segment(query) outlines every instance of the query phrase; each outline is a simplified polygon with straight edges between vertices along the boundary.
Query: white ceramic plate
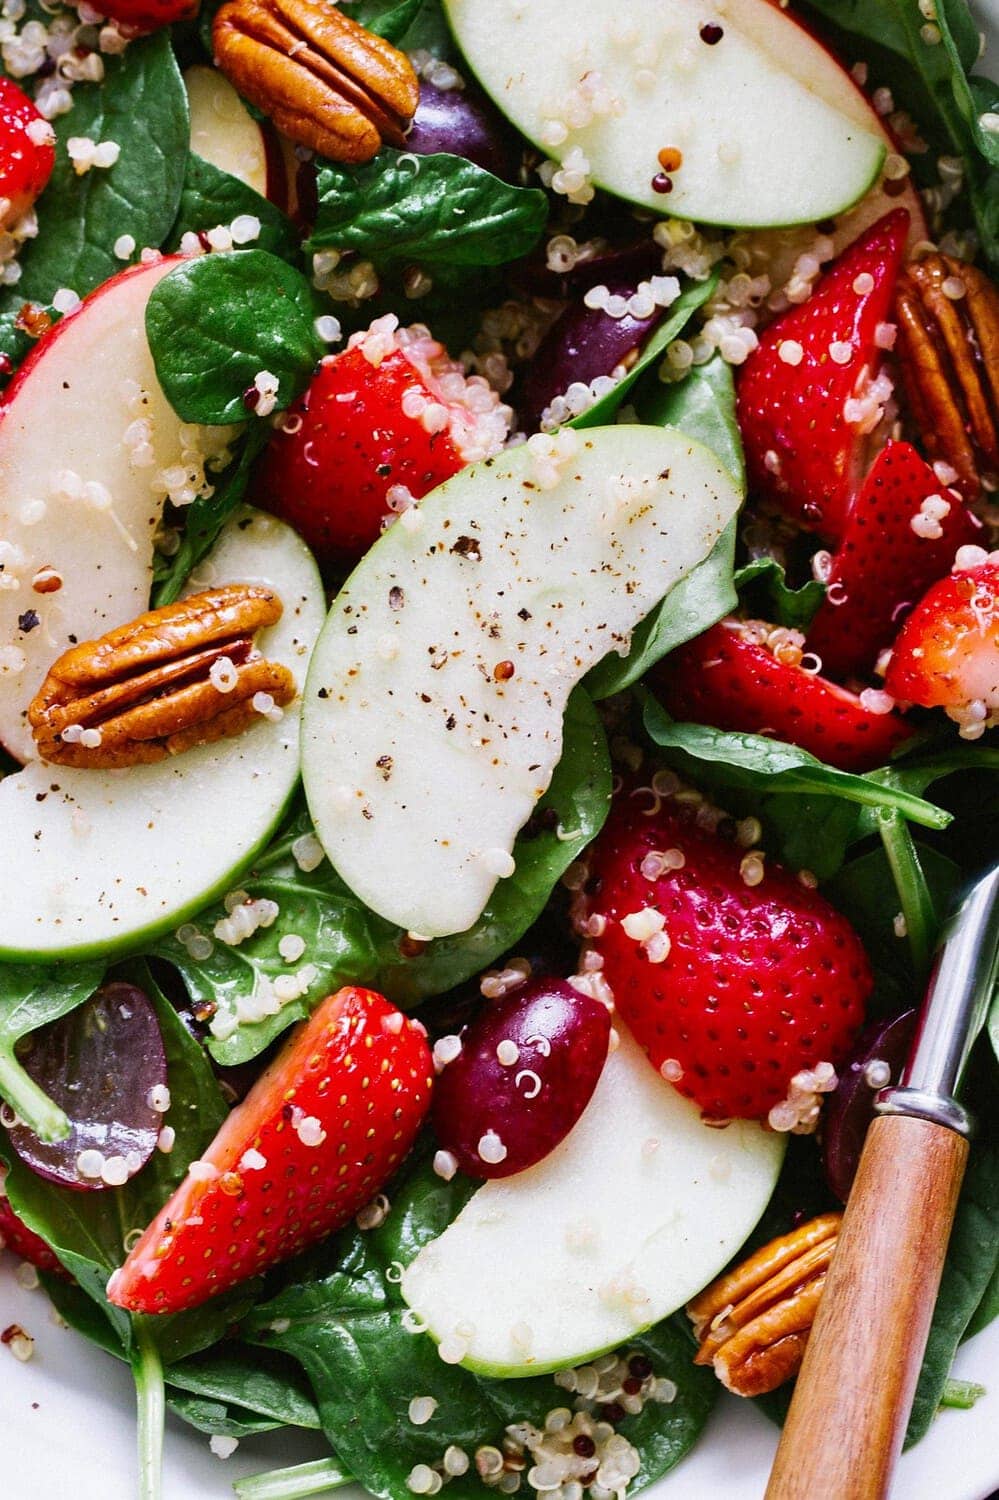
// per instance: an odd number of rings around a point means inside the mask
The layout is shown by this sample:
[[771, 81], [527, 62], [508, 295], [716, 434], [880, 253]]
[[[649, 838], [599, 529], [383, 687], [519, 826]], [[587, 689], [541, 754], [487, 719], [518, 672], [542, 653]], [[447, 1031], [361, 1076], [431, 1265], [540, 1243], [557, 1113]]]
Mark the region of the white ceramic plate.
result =
[[[71, 1331], [55, 1326], [43, 1291], [25, 1292], [15, 1280], [13, 1257], [2, 1256], [0, 1262], [0, 1328], [17, 1321], [37, 1339], [34, 1359], [22, 1366], [0, 1347], [0, 1496], [14, 1500], [134, 1500], [137, 1484], [131, 1375], [124, 1366], [97, 1351]], [[985, 1385], [988, 1393], [970, 1410], [941, 1412], [924, 1440], [901, 1460], [893, 1493], [895, 1500], [985, 1500], [999, 1485], [999, 1319], [960, 1350], [953, 1374]], [[775, 1447], [775, 1428], [750, 1404], [725, 1395], [694, 1452], [665, 1479], [645, 1493], [652, 1500], [761, 1500]], [[223, 1462], [211, 1455], [206, 1438], [171, 1417], [167, 1430], [164, 1500], [226, 1500], [236, 1477], [321, 1456], [329, 1451], [317, 1435], [281, 1433], [244, 1441], [231, 1459]], [[999, 67], [999, 0], [980, 0], [977, 9], [989, 34], [992, 71]], [[341, 1491], [344, 1500], [361, 1500], [362, 1490]]]
[[[132, 1380], [125, 1366], [100, 1353], [71, 1331], [54, 1325], [44, 1291], [25, 1292], [15, 1281], [11, 1256], [0, 1269], [0, 1327], [16, 1320], [37, 1339], [34, 1359], [19, 1366], [5, 1349], [0, 1349], [0, 1494], [9, 1500], [132, 1500], [136, 1491]], [[941, 1412], [926, 1438], [901, 1461], [894, 1493], [896, 1500], [982, 1500], [999, 1486], [999, 1321], [960, 1350], [954, 1374], [986, 1384], [987, 1394], [970, 1410]], [[775, 1428], [749, 1404], [724, 1395], [695, 1451], [665, 1479], [645, 1493], [649, 1500], [761, 1500], [775, 1445]], [[231, 1459], [222, 1463], [209, 1452], [208, 1439], [173, 1418], [168, 1421], [164, 1500], [227, 1500], [233, 1478], [317, 1457], [329, 1450], [314, 1434], [275, 1434], [244, 1441]], [[363, 1500], [361, 1490], [342, 1491], [343, 1500]]]

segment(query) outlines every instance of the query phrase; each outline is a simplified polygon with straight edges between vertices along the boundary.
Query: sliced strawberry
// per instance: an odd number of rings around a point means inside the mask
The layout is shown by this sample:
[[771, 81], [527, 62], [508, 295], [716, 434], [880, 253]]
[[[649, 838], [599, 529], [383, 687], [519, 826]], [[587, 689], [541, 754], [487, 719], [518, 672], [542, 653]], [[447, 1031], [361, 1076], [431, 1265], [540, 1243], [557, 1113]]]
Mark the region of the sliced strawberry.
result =
[[801, 633], [778, 630], [761, 622], [746, 622], [728, 618], [670, 654], [654, 674], [654, 686], [670, 713], [680, 719], [710, 725], [724, 730], [767, 735], [798, 746], [827, 763], [844, 770], [860, 772], [885, 764], [894, 749], [913, 732], [898, 713], [883, 711], [881, 697], [871, 694], [872, 709], [861, 697], [801, 667]]
[[29, 99], [10, 79], [0, 76], [0, 200], [0, 225], [9, 229], [28, 211], [48, 183], [55, 163], [55, 132]]
[[766, 1118], [774, 1107], [783, 1105], [782, 1127], [812, 1124], [816, 1093], [832, 1084], [831, 1072], [820, 1063], [838, 1064], [849, 1052], [874, 982], [861, 942], [845, 918], [822, 897], [783, 868], [699, 826], [697, 809], [662, 798], [651, 814], [646, 794], [620, 797], [589, 858], [587, 923], [618, 1009], [657, 1069], [710, 1118]]
[[950, 569], [957, 547], [973, 542], [981, 527], [957, 492], [942, 485], [932, 469], [908, 442], [891, 442], [880, 452], [851, 510], [841, 546], [834, 557], [828, 580], [828, 593], [809, 630], [807, 641], [830, 675], [838, 678], [872, 670], [879, 650], [892, 640], [898, 614]]
[[0, 1249], [5, 1248], [41, 1270], [64, 1277], [68, 1275], [48, 1244], [28, 1227], [15, 1213], [7, 1198], [0, 1192]]
[[926, 707], [942, 707], [960, 727], [962, 738], [976, 739], [999, 722], [999, 554], [987, 555], [978, 548], [967, 551], [980, 554], [980, 559], [960, 558], [959, 562], [972, 562], [934, 584], [907, 617], [894, 646], [886, 677], [886, 689], [897, 698]]
[[342, 1226], [373, 1198], [409, 1150], [430, 1101], [433, 1067], [424, 1029], [372, 991], [349, 987], [328, 998], [298, 1030], [223, 1125], [212, 1144], [147, 1229], [107, 1287], [111, 1302], [135, 1312], [173, 1312], [191, 1307], [286, 1258]]
[[859, 478], [865, 438], [878, 420], [879, 404], [870, 388], [883, 358], [877, 343], [878, 326], [888, 320], [909, 226], [908, 211], [898, 208], [874, 224], [828, 268], [805, 303], [792, 307], [768, 327], [739, 374], [738, 413], [751, 487], [759, 497], [769, 499], [787, 516], [832, 542], [839, 542]]
[[355, 560], [377, 539], [386, 516], [428, 493], [472, 460], [490, 456], [503, 446], [512, 414], [480, 376], [468, 377], [424, 328], [399, 330], [394, 316], [379, 319], [366, 334], [356, 335], [346, 350], [323, 361], [308, 389], [280, 420], [258, 470], [254, 493], [258, 502], [294, 525], [322, 561]]
[[199, 0], [101, 0], [101, 13], [138, 32], [147, 33], [192, 18], [197, 14]]

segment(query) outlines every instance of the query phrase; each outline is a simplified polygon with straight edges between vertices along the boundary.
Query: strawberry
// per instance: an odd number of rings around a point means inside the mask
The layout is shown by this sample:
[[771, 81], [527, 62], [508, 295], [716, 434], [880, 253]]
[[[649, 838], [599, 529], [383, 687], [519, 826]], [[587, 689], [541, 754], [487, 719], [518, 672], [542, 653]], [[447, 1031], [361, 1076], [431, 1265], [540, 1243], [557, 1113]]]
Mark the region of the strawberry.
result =
[[[761, 622], [728, 618], [670, 654], [652, 677], [655, 689], [673, 717], [731, 731], [765, 734], [794, 744], [839, 769], [862, 772], [884, 764], [894, 749], [912, 733], [899, 714], [883, 711], [882, 695], [867, 700], [801, 667], [801, 632], [781, 630]], [[865, 705], [872, 700], [877, 711]]]
[[346, 350], [324, 360], [307, 390], [280, 421], [259, 466], [255, 487], [257, 501], [293, 525], [323, 562], [354, 561], [377, 539], [386, 516], [428, 493], [474, 458], [486, 458], [503, 447], [511, 414], [481, 377], [468, 378], [424, 328], [397, 330], [397, 318], [380, 318], [367, 333], [353, 336]]
[[16, 1215], [7, 1198], [0, 1191], [0, 1249], [5, 1248], [43, 1271], [66, 1277], [67, 1273], [47, 1243], [35, 1233]]
[[328, 997], [292, 1037], [225, 1122], [215, 1139], [144, 1233], [107, 1286], [110, 1301], [133, 1312], [174, 1312], [192, 1307], [283, 1260], [342, 1226], [373, 1198], [409, 1150], [429, 1104], [433, 1067], [424, 1029], [374, 992], [349, 986]]
[[958, 546], [971, 543], [981, 528], [957, 492], [942, 485], [933, 470], [908, 442], [889, 442], [877, 457], [852, 508], [841, 545], [834, 558], [827, 580], [828, 593], [809, 630], [807, 642], [834, 678], [872, 670], [880, 647], [892, 641], [897, 615], [939, 577], [948, 572]]
[[200, 0], [101, 0], [100, 9], [102, 14], [137, 33], [148, 33], [182, 21], [192, 19], [197, 13]]
[[741, 371], [738, 383], [738, 414], [751, 486], [757, 495], [770, 500], [787, 516], [831, 542], [840, 541], [859, 476], [864, 439], [880, 418], [879, 398], [886, 399], [875, 379], [881, 360], [877, 331], [889, 316], [909, 226], [909, 212], [900, 208], [880, 219], [830, 265], [805, 303], [793, 306], [768, 326]]
[[968, 548], [958, 557], [959, 569], [932, 585], [907, 618], [896, 640], [886, 676], [886, 687], [894, 697], [926, 707], [942, 707], [958, 725], [964, 739], [978, 739], [986, 729], [999, 724], [999, 553], [986, 554], [982, 548]]
[[49, 181], [55, 162], [55, 132], [28, 97], [8, 78], [0, 76], [0, 200], [0, 225], [9, 230], [30, 209]]
[[874, 981], [863, 947], [847, 920], [813, 889], [762, 856], [699, 826], [704, 809], [656, 796], [656, 807], [648, 808], [649, 787], [620, 798], [589, 859], [587, 924], [618, 1010], [655, 1067], [710, 1119], [763, 1118], [789, 1097], [812, 1107], [811, 1089], [831, 1082], [829, 1068], [808, 1077], [822, 1063], [837, 1064], [848, 1054]]

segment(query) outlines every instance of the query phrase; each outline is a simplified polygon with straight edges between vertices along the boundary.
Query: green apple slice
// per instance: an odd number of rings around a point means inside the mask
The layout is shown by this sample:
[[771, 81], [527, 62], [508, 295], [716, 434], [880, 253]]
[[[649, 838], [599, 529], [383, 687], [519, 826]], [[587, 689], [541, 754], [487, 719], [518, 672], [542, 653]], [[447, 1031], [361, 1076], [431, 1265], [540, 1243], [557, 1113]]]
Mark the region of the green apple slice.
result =
[[[262, 720], [237, 738], [193, 749], [169, 761], [121, 770], [76, 770], [33, 761], [0, 783], [0, 825], [4, 830], [4, 880], [0, 905], [0, 959], [84, 957], [134, 947], [177, 924], [230, 887], [278, 822], [297, 781], [299, 769], [299, 699], [278, 722]], [[323, 589], [312, 555], [289, 526], [247, 507], [234, 518], [191, 582], [190, 592], [223, 582], [264, 582], [275, 589], [285, 606], [281, 620], [257, 638], [261, 653], [288, 666], [301, 686], [324, 613]]]
[[714, 454], [674, 430], [626, 425], [541, 437], [462, 471], [401, 518], [364, 558], [336, 600], [313, 657], [304, 712], [303, 775], [312, 816], [326, 852], [345, 881], [375, 912], [427, 938], [464, 931], [479, 917], [499, 877], [513, 873], [513, 841], [546, 790], [561, 753], [562, 719], [569, 693], [588, 669], [612, 649], [627, 652], [631, 631], [658, 601], [707, 555], [739, 505], [740, 494]]
[[216, 68], [196, 63], [185, 71], [184, 78], [190, 112], [191, 150], [204, 160], [235, 177], [264, 197], [268, 197], [269, 179], [268, 149], [262, 123], [254, 118], [233, 86]]
[[618, 1049], [609, 1058], [591, 1101], [570, 1134], [546, 1159], [524, 1172], [484, 1183], [442, 1235], [423, 1248], [403, 1273], [402, 1292], [411, 1309], [466, 1367], [490, 1376], [527, 1376], [581, 1363], [622, 1344], [679, 1308], [722, 1269], [750, 1233], [772, 1194], [784, 1153], [784, 1138], [752, 1122], [736, 1121], [721, 1129], [705, 1126], [696, 1107], [658, 1076], [630, 1035], [622, 1031]]
[[[584, 11], [569, 0], [444, 0], [448, 18], [462, 52], [485, 89], [520, 130], [553, 157], [571, 167], [581, 153], [594, 183], [633, 203], [680, 218], [743, 227], [805, 223], [835, 215], [858, 200], [873, 182], [885, 153], [882, 139], [837, 107], [842, 69], [828, 51], [770, 0], [628, 0], [589, 0]], [[667, 173], [672, 188], [657, 191], [651, 183], [664, 175], [658, 154], [665, 148], [681, 152], [682, 164]]]

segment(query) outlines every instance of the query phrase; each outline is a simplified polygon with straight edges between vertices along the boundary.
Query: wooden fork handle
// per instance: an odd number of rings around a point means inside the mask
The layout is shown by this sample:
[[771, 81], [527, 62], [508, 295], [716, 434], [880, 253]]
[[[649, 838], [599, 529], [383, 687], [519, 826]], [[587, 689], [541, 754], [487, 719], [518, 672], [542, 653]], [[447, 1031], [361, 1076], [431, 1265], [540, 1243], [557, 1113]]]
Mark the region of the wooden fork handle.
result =
[[766, 1500], [885, 1500], [902, 1443], [926, 1343], [968, 1152], [968, 1141], [954, 1130], [922, 1118], [887, 1115], [874, 1119], [868, 1134], [766, 1493]]

